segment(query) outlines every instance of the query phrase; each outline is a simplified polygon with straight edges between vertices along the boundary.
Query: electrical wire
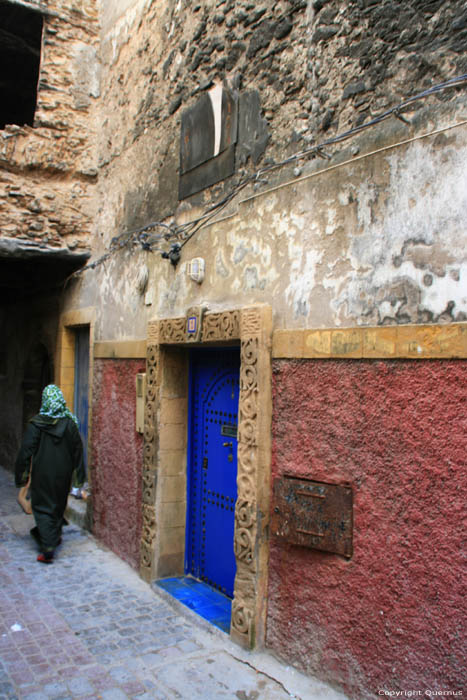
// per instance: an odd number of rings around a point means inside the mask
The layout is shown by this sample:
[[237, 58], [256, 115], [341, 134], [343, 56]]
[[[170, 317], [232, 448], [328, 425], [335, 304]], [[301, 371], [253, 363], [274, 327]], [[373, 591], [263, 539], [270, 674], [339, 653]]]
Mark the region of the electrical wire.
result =
[[[142, 249], [151, 252], [160, 252], [162, 257], [178, 261], [181, 249], [195, 236], [197, 232], [228, 206], [233, 199], [246, 187], [251, 184], [260, 184], [265, 175], [273, 171], [309, 158], [320, 157], [329, 161], [331, 157], [324, 149], [342, 142], [392, 117], [396, 117], [408, 126], [410, 122], [401, 113], [414, 103], [447, 89], [464, 86], [467, 82], [467, 73], [429, 88], [399, 103], [369, 121], [319, 143], [278, 162], [266, 165], [254, 172], [245, 176], [221, 199], [208, 207], [202, 215], [182, 225], [168, 224], [157, 220], [136, 229], [123, 232], [112, 239], [108, 250], [104, 255], [75, 272], [72, 276], [76, 276], [87, 270], [95, 268], [106, 261], [112, 254], [124, 248], [140, 245]], [[171, 252], [153, 246], [161, 241], [167, 243], [175, 239], [177, 243], [172, 243]], [[152, 233], [158, 228], [166, 229], [165, 233]]]

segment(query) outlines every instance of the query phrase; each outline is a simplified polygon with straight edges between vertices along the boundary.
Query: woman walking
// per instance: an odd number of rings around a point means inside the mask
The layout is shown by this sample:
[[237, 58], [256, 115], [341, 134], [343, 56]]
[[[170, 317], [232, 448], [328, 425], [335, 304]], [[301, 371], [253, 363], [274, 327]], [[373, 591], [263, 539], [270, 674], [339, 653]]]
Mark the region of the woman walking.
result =
[[36, 560], [43, 563], [52, 563], [55, 549], [60, 542], [65, 510], [73, 474], [75, 471], [75, 482], [79, 487], [84, 483], [85, 477], [82, 442], [78, 429], [78, 420], [68, 409], [61, 390], [56, 385], [47, 385], [43, 391], [40, 412], [29, 421], [15, 465], [15, 486], [20, 487], [26, 484], [31, 472], [31, 503], [36, 525], [30, 532], [38, 542], [41, 551]]

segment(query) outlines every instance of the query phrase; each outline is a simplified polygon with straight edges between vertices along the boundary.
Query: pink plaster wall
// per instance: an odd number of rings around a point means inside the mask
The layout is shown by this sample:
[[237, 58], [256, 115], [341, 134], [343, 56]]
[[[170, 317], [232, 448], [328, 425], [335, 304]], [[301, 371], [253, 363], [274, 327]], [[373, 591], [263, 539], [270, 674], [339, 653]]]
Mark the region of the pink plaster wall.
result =
[[94, 367], [92, 432], [92, 456], [93, 532], [103, 543], [134, 568], [139, 568], [139, 552], [142, 523], [141, 505], [142, 501], [142, 480], [143, 438], [135, 429], [136, 407], [135, 376], [138, 372], [145, 371], [145, 360], [111, 359], [96, 359]]
[[462, 547], [466, 497], [467, 411], [466, 407], [467, 363], [463, 361], [343, 361], [283, 360], [273, 363], [273, 479], [285, 473], [332, 483], [351, 483], [354, 493], [354, 553], [352, 559], [287, 544], [271, 536], [267, 644], [278, 654], [301, 668], [339, 686], [355, 698], [382, 697], [379, 690], [401, 691], [430, 689], [460, 691], [465, 684], [465, 578], [463, 584]]

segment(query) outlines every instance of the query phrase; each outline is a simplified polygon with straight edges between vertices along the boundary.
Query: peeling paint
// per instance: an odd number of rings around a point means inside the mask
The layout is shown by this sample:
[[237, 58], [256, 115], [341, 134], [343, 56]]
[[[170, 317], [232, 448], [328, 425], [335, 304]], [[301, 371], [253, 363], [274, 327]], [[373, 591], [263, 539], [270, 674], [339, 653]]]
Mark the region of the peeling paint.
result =
[[220, 250], [217, 252], [216, 259], [216, 270], [217, 274], [221, 276], [222, 278], [226, 278], [229, 276], [229, 272], [224, 262], [222, 253]]
[[257, 288], [264, 289], [265, 281], [263, 280], [260, 282], [257, 268], [252, 266], [253, 267], [246, 267], [244, 271], [244, 287], [245, 291]]
[[[355, 270], [363, 264], [368, 268], [363, 281], [370, 291], [365, 303], [361, 303], [360, 293], [363, 280], [352, 274], [348, 287], [336, 302], [336, 309], [346, 305], [347, 313], [358, 317], [362, 316], [375, 323], [400, 322], [435, 321], [446, 312], [449, 302], [453, 302], [451, 318], [461, 320], [467, 311], [465, 286], [461, 281], [465, 276], [466, 254], [462, 242], [460, 213], [467, 210], [467, 182], [464, 164], [466, 155], [465, 148], [452, 151], [448, 164], [439, 152], [425, 148], [420, 142], [410, 145], [402, 159], [399, 154], [388, 157], [390, 180], [388, 184], [386, 206], [382, 209], [373, 189], [364, 184], [359, 187], [358, 219], [362, 229], [361, 237], [353, 239], [351, 250], [352, 265]], [[375, 303], [379, 293], [383, 300]], [[427, 278], [427, 271], [432, 274]]]
[[367, 182], [362, 182], [357, 189], [357, 217], [362, 233], [370, 227], [372, 223], [372, 208], [377, 198], [375, 187]]
[[327, 207], [327, 216], [328, 222], [326, 225], [325, 231], [326, 235], [331, 235], [335, 233], [337, 226], [336, 222], [337, 218], [337, 214], [336, 210]]
[[[462, 129], [456, 129], [446, 152], [430, 138], [342, 165], [318, 176], [296, 182], [238, 204], [235, 212], [223, 221], [205, 227], [183, 247], [182, 263], [175, 269], [157, 253], [146, 256], [121, 254], [110, 260], [96, 273], [96, 294], [105, 304], [106, 314], [101, 327], [105, 338], [126, 337], [131, 326], [142, 337], [148, 318], [184, 315], [188, 307], [200, 298], [217, 308], [236, 308], [256, 302], [271, 302], [278, 327], [335, 327], [461, 321], [467, 317], [467, 254], [463, 243], [467, 205], [467, 142]], [[146, 307], [137, 292], [138, 270], [142, 259], [147, 263], [154, 292], [154, 306]], [[206, 258], [206, 279], [199, 288], [188, 283], [183, 263], [197, 255]]]
[[247, 254], [248, 253], [248, 249], [242, 244], [239, 245], [239, 246], [235, 248], [234, 255], [234, 263], [237, 264], [241, 263]]

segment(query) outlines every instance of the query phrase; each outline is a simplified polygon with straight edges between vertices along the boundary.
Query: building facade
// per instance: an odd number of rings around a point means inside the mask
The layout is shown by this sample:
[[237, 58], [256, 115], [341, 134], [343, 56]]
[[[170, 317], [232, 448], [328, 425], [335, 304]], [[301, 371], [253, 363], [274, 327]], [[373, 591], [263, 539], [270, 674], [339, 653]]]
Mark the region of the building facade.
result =
[[[33, 410], [42, 385], [53, 377], [77, 411], [84, 400], [93, 533], [149, 581], [190, 573], [232, 597], [231, 637], [244, 646], [263, 646], [302, 669], [340, 687], [354, 697], [376, 697], [379, 690], [456, 690], [462, 687], [461, 511], [465, 493], [466, 279], [466, 24], [462, 2], [281, 1], [277, 2], [106, 0], [79, 5], [11, 1], [4, 27], [10, 34], [19, 5], [43, 21], [36, 109], [31, 125], [4, 125], [0, 207], [2, 267], [20, 266], [23, 284], [11, 273], [2, 308], [2, 462], [11, 464], [24, 421]], [[36, 46], [17, 33], [17, 46]]]

